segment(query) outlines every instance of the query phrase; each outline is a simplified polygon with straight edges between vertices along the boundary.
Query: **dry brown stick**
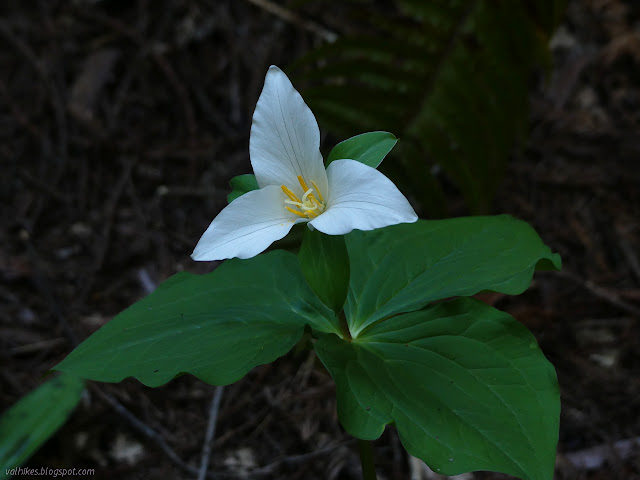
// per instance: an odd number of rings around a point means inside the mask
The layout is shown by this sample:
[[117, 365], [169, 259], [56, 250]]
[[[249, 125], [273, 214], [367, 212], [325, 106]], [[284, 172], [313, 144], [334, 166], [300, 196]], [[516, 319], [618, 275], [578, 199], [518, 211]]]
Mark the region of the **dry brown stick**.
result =
[[602, 466], [603, 463], [613, 456], [623, 459], [628, 459], [634, 449], [640, 448], [640, 437], [617, 441], [612, 444], [601, 445], [578, 451], [567, 453], [560, 457], [569, 461], [573, 467], [589, 470], [596, 469]]
[[255, 429], [257, 425], [261, 424], [268, 415], [271, 410], [271, 406], [267, 406], [255, 413], [253, 418], [251, 418], [246, 422], [234, 428], [228, 429], [213, 442], [213, 447], [218, 448], [225, 444], [228, 440], [246, 432], [250, 430]]
[[71, 345], [75, 348], [79, 343], [78, 338], [68, 321], [67, 317], [55, 296], [53, 287], [44, 267], [42, 267], [43, 262], [35, 247], [32, 243], [28, 232], [24, 231], [23, 238], [31, 260], [34, 266], [32, 280], [40, 294], [45, 300], [52, 315], [61, 326]]
[[636, 253], [629, 243], [626, 234], [627, 229], [622, 227], [616, 228], [618, 241], [620, 246], [624, 254], [627, 258], [629, 266], [638, 281], [640, 281], [640, 262]]
[[335, 42], [338, 37], [336, 33], [331, 31], [312, 21], [304, 19], [299, 15], [281, 6], [276, 4], [269, 0], [248, 0], [249, 2], [282, 19], [317, 35], [329, 43]]
[[70, 201], [64, 194], [53, 187], [48, 181], [37, 178], [33, 176], [25, 170], [18, 171], [18, 176], [27, 183], [33, 187], [45, 193], [50, 197], [60, 202], [64, 203]]
[[14, 356], [26, 354], [30, 354], [38, 352], [45, 350], [45, 351], [64, 344], [68, 341], [62, 337], [56, 337], [58, 338], [49, 339], [15, 347], [12, 348], [8, 351], [9, 355], [14, 355]]
[[40, 60], [26, 43], [14, 35], [7, 22], [0, 18], [0, 34], [4, 36], [7, 40], [28, 62], [37, 73], [44, 84], [49, 91], [51, 101], [55, 114], [58, 125], [59, 143], [60, 150], [59, 154], [63, 156], [63, 160], [66, 160], [67, 144], [67, 138], [66, 119], [64, 106], [61, 95], [56, 85], [50, 72], [45, 68]]
[[144, 290], [145, 294], [149, 295], [156, 289], [157, 285], [152, 279], [149, 273], [146, 268], [139, 268], [137, 271], [137, 277], [139, 282]]
[[268, 475], [273, 473], [275, 469], [284, 464], [291, 465], [299, 464], [328, 454], [343, 446], [347, 446], [355, 443], [356, 439], [350, 439], [345, 442], [329, 445], [309, 453], [299, 455], [285, 456], [280, 458], [268, 465], [251, 470], [248, 474], [249, 478], [256, 476]]
[[223, 386], [218, 386], [215, 390], [212, 400], [209, 415], [209, 419], [202, 451], [202, 458], [197, 480], [205, 480], [207, 471], [214, 438], [219, 408], [224, 388]]
[[228, 122], [224, 115], [218, 109], [214, 107], [212, 102], [208, 96], [204, 87], [199, 83], [193, 83], [192, 81], [191, 89], [201, 110], [212, 124], [216, 125], [220, 130], [228, 139], [237, 138], [239, 135], [238, 130], [234, 129]]
[[[160, 434], [140, 420], [114, 397], [104, 392], [95, 385], [90, 384], [90, 389], [113, 408], [116, 412], [128, 421], [134, 429], [156, 444], [177, 467], [190, 474], [195, 475], [200, 475], [200, 470], [183, 461], [175, 451], [171, 448]], [[284, 464], [296, 464], [313, 459], [327, 454], [342, 446], [349, 445], [355, 441], [353, 439], [348, 441], [337, 444], [330, 445], [306, 454], [281, 457], [270, 464], [253, 470], [248, 472], [249, 478], [268, 475], [274, 472], [276, 468]], [[231, 478], [240, 476], [245, 478], [246, 474], [238, 474], [218, 472], [214, 473], [210, 472], [204, 476], [211, 478]]]
[[93, 10], [78, 9], [77, 11], [84, 16], [100, 23], [108, 27], [127, 38], [137, 45], [140, 49], [143, 55], [150, 56], [164, 75], [166, 79], [175, 92], [182, 106], [188, 133], [191, 139], [195, 138], [197, 128], [195, 118], [194, 109], [186, 87], [180, 80], [176, 72], [163, 55], [164, 51], [157, 45], [153, 45], [149, 46], [145, 45], [144, 39], [127, 25], [119, 20]]
[[[118, 181], [111, 191], [111, 194], [106, 204], [101, 235], [97, 245], [95, 255], [91, 269], [91, 273], [94, 274], [102, 267], [106, 253], [108, 249], [113, 219], [117, 205], [129, 180], [131, 171], [134, 164], [134, 159], [126, 159], [124, 162], [124, 168]], [[92, 275], [87, 278], [82, 287], [79, 297], [81, 299], [85, 299], [93, 285], [94, 279]]]
[[43, 153], [49, 154], [47, 138], [43, 135], [40, 129], [29, 120], [23, 111], [23, 109], [15, 103], [9, 90], [4, 82], [0, 78], [0, 93], [7, 105], [10, 109], [17, 123], [23, 126], [32, 137], [41, 142]]
[[595, 284], [589, 280], [583, 279], [573, 273], [564, 271], [565, 272], [557, 272], [558, 275], [568, 278], [581, 285], [597, 297], [607, 301], [611, 304], [636, 316], [640, 317], [640, 308], [625, 301], [620, 299], [620, 297], [616, 294]]
[[[52, 72], [47, 71], [40, 60], [26, 43], [19, 38], [14, 34], [6, 21], [0, 18], [0, 35], [4, 37], [27, 61], [37, 73], [45, 87], [49, 92], [49, 97], [54, 113], [58, 137], [58, 147], [59, 167], [55, 174], [49, 180], [50, 185], [56, 185], [62, 176], [68, 157], [68, 138], [66, 112], [64, 106], [63, 95], [53, 77]], [[32, 228], [37, 221], [46, 203], [46, 198], [41, 198], [36, 205], [33, 212], [29, 227]]]
[[197, 130], [194, 109], [188, 93], [188, 90], [180, 80], [177, 74], [171, 65], [160, 52], [154, 52], [152, 57], [161, 71], [163, 72], [168, 82], [172, 86], [182, 105], [187, 126], [190, 142], [195, 139]]
[[132, 427], [157, 445], [174, 464], [184, 471], [192, 475], [198, 475], [198, 469], [184, 462], [178, 455], [166, 442], [162, 436], [139, 419], [116, 399], [112, 396], [104, 392], [94, 384], [89, 384], [90, 389], [113, 408], [117, 413], [128, 421]]

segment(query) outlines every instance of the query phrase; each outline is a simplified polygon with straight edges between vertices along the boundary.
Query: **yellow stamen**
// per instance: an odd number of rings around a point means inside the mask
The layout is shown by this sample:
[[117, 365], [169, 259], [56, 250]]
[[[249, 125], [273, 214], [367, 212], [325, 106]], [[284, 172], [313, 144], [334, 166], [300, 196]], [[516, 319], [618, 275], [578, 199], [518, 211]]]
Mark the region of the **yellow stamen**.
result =
[[286, 195], [293, 201], [300, 203], [301, 202], [299, 198], [287, 187], [284, 185], [282, 185], [281, 188]]
[[303, 191], [307, 192], [309, 189], [309, 188], [306, 183], [302, 176], [298, 176], [298, 179], [303, 189]]
[[[298, 176], [298, 180], [304, 192], [301, 199], [290, 189], [283, 184], [281, 188], [288, 198], [284, 200], [285, 208], [289, 211], [303, 218], [312, 219], [318, 217], [325, 210], [324, 199], [317, 186], [311, 179], [310, 183], [315, 187], [310, 189], [305, 180], [302, 176]], [[316, 194], [319, 199], [316, 198]]]
[[297, 211], [287, 206], [285, 206], [286, 209], [295, 214], [303, 218], [307, 217], [306, 216], [305, 214], [299, 211]]
[[321, 203], [324, 203], [324, 200], [322, 195], [320, 191], [317, 186], [313, 180], [311, 180], [311, 182], [314, 188], [318, 195], [319, 199]]

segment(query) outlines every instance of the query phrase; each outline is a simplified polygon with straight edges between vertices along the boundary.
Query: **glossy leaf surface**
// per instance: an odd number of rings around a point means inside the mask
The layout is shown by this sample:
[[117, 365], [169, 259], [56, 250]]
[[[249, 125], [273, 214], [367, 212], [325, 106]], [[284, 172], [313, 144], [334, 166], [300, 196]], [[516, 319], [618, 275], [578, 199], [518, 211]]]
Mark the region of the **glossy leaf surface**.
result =
[[535, 268], [559, 269], [561, 265], [560, 256], [550, 251], [531, 226], [510, 216], [503, 215], [490, 217], [468, 217], [429, 221], [421, 220], [412, 224], [403, 224], [369, 232], [354, 232], [345, 237], [351, 264], [350, 286], [345, 309], [351, 333], [355, 337], [368, 326], [389, 316], [422, 308], [430, 302], [455, 296], [469, 296], [484, 290], [490, 290], [514, 295], [522, 293], [529, 286]]
[[308, 283], [319, 298], [336, 313], [340, 312], [343, 308], [347, 293], [349, 282], [349, 260], [343, 236], [329, 235], [324, 234], [317, 230], [313, 231], [307, 228], [304, 233], [303, 241], [300, 248], [299, 257], [301, 268], [304, 276]]
[[474, 299], [462, 298], [430, 306], [420, 311], [399, 315], [374, 326], [351, 343], [332, 335], [324, 335], [315, 343], [315, 349], [337, 384], [338, 414], [342, 424], [349, 433], [361, 439], [374, 439], [379, 437], [388, 423], [395, 422], [401, 441], [409, 453], [422, 459], [438, 473], [449, 475], [475, 470], [494, 470], [533, 480], [548, 480], [552, 479], [558, 432], [560, 404], [557, 380], [553, 366], [546, 360], [530, 332], [510, 316]]
[[287, 353], [302, 336], [305, 324], [309, 324], [315, 332], [338, 332], [339, 328], [334, 313], [321, 302], [308, 286], [301, 272], [296, 255], [283, 251], [275, 251], [246, 260], [230, 260], [208, 275], [177, 274], [165, 282], [153, 293], [121, 313], [86, 340], [54, 369], [85, 378], [107, 382], [118, 382], [128, 377], [134, 377], [149, 387], [162, 385], [181, 373], [189, 373], [210, 384], [223, 385], [237, 381], [255, 366], [268, 363]]

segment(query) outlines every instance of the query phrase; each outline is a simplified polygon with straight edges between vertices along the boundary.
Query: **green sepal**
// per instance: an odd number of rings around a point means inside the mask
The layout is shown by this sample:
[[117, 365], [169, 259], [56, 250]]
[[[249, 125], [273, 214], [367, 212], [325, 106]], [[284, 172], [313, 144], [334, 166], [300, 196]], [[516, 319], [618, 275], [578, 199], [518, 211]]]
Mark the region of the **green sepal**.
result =
[[228, 203], [231, 203], [232, 201], [250, 191], [259, 189], [259, 187], [255, 175], [251, 174], [243, 174], [232, 178], [229, 183], [232, 188], [232, 192], [228, 194], [227, 199]]
[[327, 167], [333, 160], [344, 159], [350, 159], [358, 161], [373, 168], [377, 168], [384, 158], [393, 148], [398, 140], [394, 135], [388, 132], [377, 131], [360, 134], [343, 141], [336, 145], [331, 151], [326, 162]]

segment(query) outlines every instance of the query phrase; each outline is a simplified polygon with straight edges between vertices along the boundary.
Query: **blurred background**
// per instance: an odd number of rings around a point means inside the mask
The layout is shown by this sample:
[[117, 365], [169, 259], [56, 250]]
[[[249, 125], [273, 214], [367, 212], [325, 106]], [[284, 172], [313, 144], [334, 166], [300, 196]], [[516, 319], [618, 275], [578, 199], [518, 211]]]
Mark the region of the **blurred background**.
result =
[[[640, 3], [620, 0], [344, 0], [133, 0], [3, 1], [0, 10], [0, 411], [5, 410], [43, 382], [42, 376], [91, 333], [177, 271], [209, 272], [217, 263], [195, 263], [188, 256], [211, 220], [225, 205], [231, 176], [252, 172], [247, 149], [251, 118], [269, 64], [284, 68], [319, 120], [325, 157], [335, 143], [368, 130], [388, 130], [401, 140], [380, 168], [400, 186], [422, 218], [508, 213], [530, 222], [549, 246], [563, 256], [563, 273], [538, 273], [530, 289], [522, 296], [483, 295], [481, 299], [513, 315], [535, 333], [544, 352], [557, 369], [563, 398], [556, 479], [640, 479], [640, 53]], [[360, 474], [355, 444], [337, 425], [333, 381], [308, 353], [294, 351], [273, 364], [257, 368], [221, 393], [209, 463], [210, 478], [358, 479]], [[129, 379], [117, 385], [91, 384], [67, 423], [25, 464], [36, 467], [95, 468], [95, 478], [143, 479], [197, 478], [215, 389], [187, 375], [154, 390]], [[440, 478], [406, 455], [392, 427], [375, 444], [380, 479]], [[458, 477], [466, 479], [498, 479], [506, 476], [483, 472]]]

